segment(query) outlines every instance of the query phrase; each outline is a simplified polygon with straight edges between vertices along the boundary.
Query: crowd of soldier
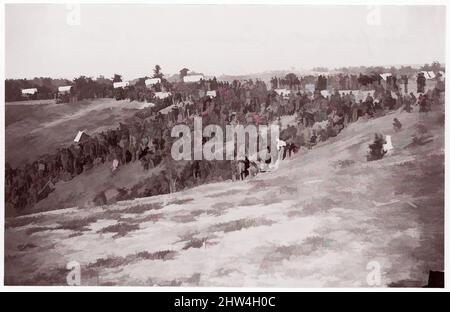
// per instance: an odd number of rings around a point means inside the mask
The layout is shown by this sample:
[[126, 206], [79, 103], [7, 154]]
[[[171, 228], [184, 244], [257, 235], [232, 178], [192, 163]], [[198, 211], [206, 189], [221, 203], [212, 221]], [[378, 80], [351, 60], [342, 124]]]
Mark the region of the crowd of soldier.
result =
[[[281, 123], [280, 117], [287, 115], [297, 115], [297, 123], [288, 127], [282, 131], [281, 136], [287, 143], [283, 157], [291, 155], [304, 145], [309, 148], [318, 142], [337, 135], [346, 125], [362, 117], [367, 118], [376, 117], [388, 110], [402, 108], [409, 112], [418, 104], [420, 111], [429, 111], [432, 101], [437, 101], [440, 90], [430, 90], [417, 98], [413, 93], [405, 94], [395, 82], [388, 84], [386, 88], [381, 84], [377, 84], [373, 94], [358, 102], [353, 91], [343, 94], [336, 91], [328, 96], [323, 96], [319, 90], [313, 93], [304, 90], [292, 92], [287, 95], [268, 90], [264, 82], [256, 80], [225, 82], [219, 82], [214, 79], [200, 82], [197, 87], [182, 91], [172, 90], [173, 95], [163, 100], [156, 100], [156, 105], [140, 111], [126, 124], [122, 123], [117, 128], [94, 134], [81, 142], [60, 148], [53, 154], [14, 169], [6, 163], [6, 203], [18, 210], [33, 206], [36, 202], [47, 196], [51, 187], [60, 180], [69, 180], [89, 169], [103, 163], [115, 161], [115, 168], [140, 160], [144, 171], [156, 166], [164, 159], [170, 157], [171, 129], [176, 123], [184, 123], [193, 126], [193, 117], [202, 116], [203, 126], [210, 124], [225, 125], [230, 123], [241, 124], [268, 124], [274, 122]], [[249, 175], [250, 162], [246, 161], [230, 163], [232, 171], [239, 180]], [[197, 178], [200, 174], [198, 161], [191, 163], [192, 178]], [[206, 91], [216, 90], [216, 97], [206, 96]], [[326, 85], [326, 78], [322, 78], [321, 83]]]

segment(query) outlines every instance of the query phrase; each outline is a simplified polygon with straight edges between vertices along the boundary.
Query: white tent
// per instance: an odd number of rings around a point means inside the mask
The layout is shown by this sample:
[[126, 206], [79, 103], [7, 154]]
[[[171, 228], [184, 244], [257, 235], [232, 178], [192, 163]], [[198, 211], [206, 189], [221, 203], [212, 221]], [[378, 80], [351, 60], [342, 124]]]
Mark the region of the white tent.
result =
[[161, 83], [161, 79], [159, 78], [150, 78], [145, 80], [145, 84], [147, 87], [150, 86], [160, 83]]
[[434, 79], [436, 76], [434, 72], [432, 71], [421, 71], [421, 73], [423, 73], [426, 79]]
[[331, 96], [331, 92], [328, 90], [321, 90], [320, 92], [323, 97]]
[[338, 90], [338, 91], [341, 97], [342, 96], [348, 94], [353, 91], [351, 90]]
[[317, 77], [318, 76], [325, 76], [325, 77], [331, 74], [328, 72], [315, 71], [311, 71], [310, 74]]
[[155, 97], [159, 99], [164, 99], [170, 96], [172, 94], [169, 92], [155, 92]]
[[58, 92], [63, 93], [70, 92], [70, 91], [72, 87], [73, 86], [62, 86], [58, 87]]
[[82, 130], [84, 131], [78, 131], [78, 132], [74, 140], [74, 142], [79, 143], [88, 138], [89, 138], [89, 136], [86, 132], [86, 130]]
[[389, 77], [393, 75], [390, 73], [384, 73], [379, 75], [381, 76], [383, 80], [387, 80], [387, 77]]
[[203, 79], [204, 79], [204, 76], [199, 74], [195, 74], [197, 75], [191, 75], [185, 76], [183, 77], [183, 81], [187, 83], [190, 82], [198, 82]]
[[216, 97], [216, 91], [214, 90], [210, 91], [207, 91], [206, 96], [208, 96], [212, 98]]
[[149, 103], [145, 102], [143, 103], [139, 103], [137, 106], [138, 109], [141, 109], [154, 107], [157, 106], [153, 103]]
[[383, 148], [386, 153], [388, 153], [394, 148], [392, 144], [391, 137], [391, 135], [386, 135], [386, 139], [385, 137], [386, 142], [387, 143], [383, 144]]
[[129, 82], [127, 81], [123, 82], [115, 82], [113, 83], [113, 87], [114, 89], [119, 88], [124, 88], [128, 86], [129, 86]]
[[274, 90], [278, 95], [289, 96], [291, 92], [291, 91], [287, 89], [276, 89]]
[[326, 129], [328, 126], [328, 122], [329, 124], [328, 120], [326, 120], [319, 122], [315, 122], [312, 127], [312, 129], [317, 130], [322, 129]]
[[27, 89], [22, 89], [21, 91], [22, 95], [32, 95], [36, 93], [37, 93], [37, 88], [31, 88]]
[[314, 93], [315, 89], [315, 85], [313, 84], [306, 84], [305, 86], [305, 90], [310, 92], [313, 93]]

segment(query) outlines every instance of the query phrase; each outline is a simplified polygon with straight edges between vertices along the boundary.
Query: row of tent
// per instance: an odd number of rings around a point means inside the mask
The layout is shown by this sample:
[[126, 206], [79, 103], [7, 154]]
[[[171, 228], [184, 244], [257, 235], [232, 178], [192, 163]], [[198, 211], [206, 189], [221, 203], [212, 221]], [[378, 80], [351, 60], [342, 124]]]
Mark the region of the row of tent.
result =
[[[21, 91], [22, 95], [26, 96], [27, 95], [33, 95], [37, 93], [38, 92], [37, 88], [29, 88], [25, 89], [22, 89]], [[72, 86], [61, 86], [59, 87], [58, 88], [58, 92], [61, 93], [67, 93], [71, 91]]]
[[[355, 97], [355, 99], [358, 103], [360, 100], [365, 101], [368, 95], [372, 96], [373, 98], [375, 90], [338, 90], [338, 91], [341, 97], [342, 96], [350, 94], [350, 91]], [[333, 92], [329, 90], [321, 90], [320, 92], [323, 97], [327, 97], [332, 96]]]
[[[204, 75], [196, 74], [194, 75], [189, 75], [182, 78], [185, 83], [193, 83], [198, 82], [204, 79]], [[38, 92], [37, 88], [28, 88], [20, 90], [23, 96], [28, 96], [36, 94]], [[162, 82], [160, 78], [150, 78], [145, 80], [146, 87], [150, 87]], [[113, 82], [113, 89], [124, 88], [128, 87], [131, 85], [129, 81], [125, 81], [121, 82]], [[57, 88], [59, 93], [67, 93], [71, 91], [72, 86], [61, 86]], [[167, 92], [162, 92], [155, 96], [159, 98], [164, 98], [168, 97]]]
[[[156, 92], [155, 91], [154, 96], [159, 99], [164, 99], [169, 97], [170, 95], [171, 97], [171, 92], [168, 92], [164, 91], [162, 92]], [[206, 96], [210, 97], [211, 98], [215, 98], [217, 94], [215, 90], [211, 90], [206, 92]]]
[[[355, 99], [358, 103], [360, 100], [365, 101], [368, 95], [374, 96], [374, 90], [339, 90], [339, 94], [342, 96], [352, 93], [355, 97]], [[291, 91], [287, 89], [275, 89], [274, 91], [279, 95], [288, 97], [291, 93]], [[328, 90], [321, 90], [320, 92], [323, 97], [330, 97], [333, 93], [332, 91]], [[393, 99], [397, 97], [395, 93], [392, 92]], [[311, 93], [314, 93], [314, 90], [315, 89], [309, 88], [308, 92], [309, 91], [313, 90]]]
[[[37, 93], [37, 88], [31, 88], [27, 89], [22, 89], [21, 92], [23, 96], [28, 96], [33, 95]], [[164, 99], [170, 96], [171, 92], [156, 92], [154, 96], [160, 99]], [[63, 94], [65, 93], [69, 93], [72, 87], [73, 86], [62, 86], [58, 88], [58, 92]], [[129, 86], [129, 82], [116, 82], [113, 84], [115, 89], [116, 88], [123, 88]]]
[[[204, 76], [199, 74], [194, 74], [196, 75], [190, 75], [183, 77], [183, 82], [188, 83], [192, 83], [199, 82], [204, 79]], [[160, 78], [149, 78], [145, 80], [145, 83], [146, 87], [150, 87], [154, 85], [162, 83]], [[129, 81], [126, 81], [122, 82], [114, 82], [113, 84], [113, 88], [115, 89], [120, 88], [124, 88], [130, 86], [130, 82]]]
[[[194, 83], [199, 82], [204, 79], [204, 76], [200, 74], [194, 74], [183, 77], [183, 81], [186, 83]], [[146, 87], [150, 87], [162, 82], [160, 78], [150, 78], [145, 80]], [[123, 82], [113, 82], [113, 88], [116, 89], [121, 88], [125, 88], [130, 86], [130, 81], [125, 81]], [[27, 89], [22, 89], [21, 91], [23, 96], [33, 95], [37, 93], [37, 88], [29, 88]], [[426, 79], [436, 79], [436, 74], [432, 71], [422, 71], [418, 73], [422, 73]], [[287, 89], [276, 89], [274, 90], [278, 95], [289, 96], [291, 91]], [[57, 88], [59, 93], [67, 93], [71, 91], [72, 86], [61, 86]], [[156, 98], [164, 99], [169, 96], [168, 92], [157, 92]], [[305, 90], [313, 93], [315, 90], [315, 84], [308, 84], [305, 86]], [[383, 73], [379, 75], [385, 80], [393, 74], [390, 73]], [[445, 73], [441, 70], [439, 73], [441, 77], [445, 77]], [[211, 97], [215, 97], [215, 93], [213, 94], [206, 94]], [[327, 95], [321, 94], [325, 96]]]
[[[177, 107], [179, 108], [184, 106], [187, 103], [179, 103], [177, 104], [173, 104], [160, 110], [159, 109], [159, 114], [160, 113], [164, 115], [168, 114], [171, 110]], [[206, 92], [206, 96], [213, 98], [217, 96], [217, 94], [215, 90], [211, 90]], [[156, 97], [156, 94], [155, 95]]]
[[[369, 94], [373, 96], [374, 91], [352, 90], [341, 90], [337, 91], [339, 92], [341, 96], [347, 94], [351, 92], [355, 95], [356, 100], [359, 101], [359, 99], [365, 100]], [[287, 89], [275, 89], [274, 92], [278, 94], [276, 95], [287, 97], [291, 94], [291, 90]], [[320, 92], [323, 97], [328, 97], [332, 95], [332, 91], [328, 90], [321, 90]], [[304, 88], [311, 93], [314, 93], [315, 89], [313, 84], [307, 88]]]
[[[436, 74], [432, 71], [420, 71], [422, 72], [426, 79], [432, 79], [436, 78]], [[439, 71], [439, 73], [441, 77], [445, 77], [445, 73], [443, 71]]]
[[[340, 90], [338, 91], [341, 96], [345, 95], [352, 93], [355, 97], [356, 102], [358, 103], [361, 101], [365, 101], [369, 95], [373, 97], [374, 97], [375, 90]], [[398, 97], [397, 93], [390, 91], [393, 99], [397, 99]], [[321, 95], [325, 96], [323, 92], [329, 92], [326, 94], [331, 94], [328, 90], [324, 90], [320, 92], [323, 94]]]
[[[419, 74], [423, 74], [426, 79], [434, 79], [438, 76], [432, 71], [420, 71]], [[389, 77], [393, 75], [390, 73], [384, 73], [379, 75], [384, 79], [382, 80], [387, 80], [388, 76]], [[444, 71], [439, 71], [439, 73], [441, 77], [445, 77], [445, 75]]]

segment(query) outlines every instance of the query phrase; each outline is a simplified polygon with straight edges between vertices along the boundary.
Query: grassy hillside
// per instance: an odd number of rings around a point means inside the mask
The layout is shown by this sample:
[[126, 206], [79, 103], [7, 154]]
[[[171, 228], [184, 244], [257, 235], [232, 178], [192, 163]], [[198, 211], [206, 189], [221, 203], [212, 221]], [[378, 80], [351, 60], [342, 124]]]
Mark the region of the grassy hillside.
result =
[[142, 103], [123, 101], [117, 101], [113, 99], [98, 99], [90, 101], [81, 101], [77, 103], [68, 103], [56, 104], [52, 101], [27, 101], [6, 103], [5, 110], [5, 119], [6, 131], [5, 135], [6, 151], [6, 159], [14, 168], [26, 161], [34, 161], [41, 155], [53, 153], [59, 146], [71, 144], [78, 130], [87, 129], [89, 133], [98, 132], [104, 129], [117, 127], [119, 123], [134, 115]]
[[[241, 182], [228, 181], [204, 185], [182, 192], [121, 202], [101, 207], [80, 208], [76, 207], [7, 219], [5, 237], [5, 284], [40, 284], [53, 285], [66, 283], [66, 264], [72, 260], [81, 263], [81, 285], [246, 286], [299, 287], [367, 287], [368, 262], [376, 261], [380, 264], [381, 286], [426, 286], [429, 270], [443, 270], [444, 192], [444, 130], [442, 110], [435, 108], [431, 114], [395, 112], [377, 119], [360, 121], [351, 125], [335, 138], [323, 143], [309, 151], [304, 151], [283, 162], [279, 170]], [[368, 163], [364, 156], [375, 131], [392, 136], [393, 152], [381, 160]], [[423, 124], [432, 140], [423, 145], [411, 144], [411, 137], [418, 132], [417, 124]], [[403, 124], [403, 131], [394, 132], [391, 121], [396, 116]]]

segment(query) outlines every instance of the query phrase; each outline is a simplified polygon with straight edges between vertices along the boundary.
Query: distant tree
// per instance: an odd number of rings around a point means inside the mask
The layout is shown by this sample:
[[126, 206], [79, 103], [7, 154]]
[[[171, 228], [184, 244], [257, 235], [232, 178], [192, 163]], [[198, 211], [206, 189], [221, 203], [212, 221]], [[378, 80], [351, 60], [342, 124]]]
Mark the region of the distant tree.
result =
[[96, 94], [95, 90], [96, 90], [95, 82], [89, 77], [81, 76], [73, 80], [74, 84], [74, 91], [77, 95], [80, 100], [84, 99], [88, 99], [95, 98]]
[[52, 84], [55, 88], [56, 89], [61, 86], [65, 86], [73, 84], [71, 83], [73, 82], [67, 79], [52, 79]]
[[188, 74], [189, 70], [188, 68], [184, 68], [179, 71], [179, 76], [181, 80]]
[[311, 70], [315, 71], [320, 72], [327, 72], [329, 71], [327, 67], [315, 67]]
[[103, 98], [108, 97], [112, 97], [113, 95], [113, 81], [110, 79], [108, 79], [103, 76], [100, 76], [96, 78], [95, 83], [95, 93], [97, 97]]
[[392, 66], [391, 67], [389, 71], [391, 74], [396, 75], [398, 74], [398, 71], [396, 67]]
[[273, 89], [278, 88], [278, 79], [276, 77], [272, 77], [270, 81], [271, 82], [271, 86]]
[[95, 82], [100, 85], [112, 86], [113, 82], [112, 79], [105, 78], [103, 75], [100, 75], [100, 76], [96, 78]]
[[345, 74], [349, 74], [350, 72], [349, 68], [345, 67], [343, 67], [339, 70], [341, 71]]
[[40, 99], [52, 99], [56, 91], [50, 84], [50, 86], [45, 84], [41, 86], [38, 86], [37, 89], [37, 98]]
[[431, 70], [431, 66], [427, 63], [423, 65], [420, 69], [424, 71], [429, 71]]
[[366, 71], [366, 73], [369, 73], [373, 75], [378, 75], [384, 73], [388, 71], [387, 69], [381, 66], [374, 66], [372, 67], [368, 67]]
[[358, 80], [358, 83], [364, 86], [366, 86], [372, 83], [376, 80], [376, 75], [364, 75], [360, 73], [360, 74], [357, 80]]
[[6, 102], [13, 101], [17, 101], [21, 99], [21, 88], [22, 90], [19, 80], [8, 79], [6, 80], [5, 81], [5, 100]]
[[437, 73], [444, 70], [444, 67], [437, 61], [433, 61], [431, 65], [425, 64], [425, 66], [421, 69], [424, 70], [428, 71], [432, 71], [436, 73]]
[[138, 78], [138, 80], [135, 85], [137, 87], [145, 87], [145, 80], [149, 79], [149, 77], [148, 76], [144, 76], [146, 77]]
[[404, 75], [409, 76], [413, 76], [416, 72], [418, 70], [416, 70], [410, 66], [401, 66], [398, 70], [399, 75], [404, 76]]
[[295, 85], [296, 85], [300, 84], [300, 80], [299, 80], [298, 76], [293, 73], [289, 73], [285, 76], [285, 80], [286, 82], [289, 86], [291, 88]]
[[154, 73], [153, 78], [158, 78], [162, 79], [163, 75], [161, 71], [162, 68], [158, 65], [155, 65], [155, 67], [153, 71]]
[[113, 82], [122, 82], [122, 76], [118, 74], [114, 74], [114, 77], [112, 78]]

